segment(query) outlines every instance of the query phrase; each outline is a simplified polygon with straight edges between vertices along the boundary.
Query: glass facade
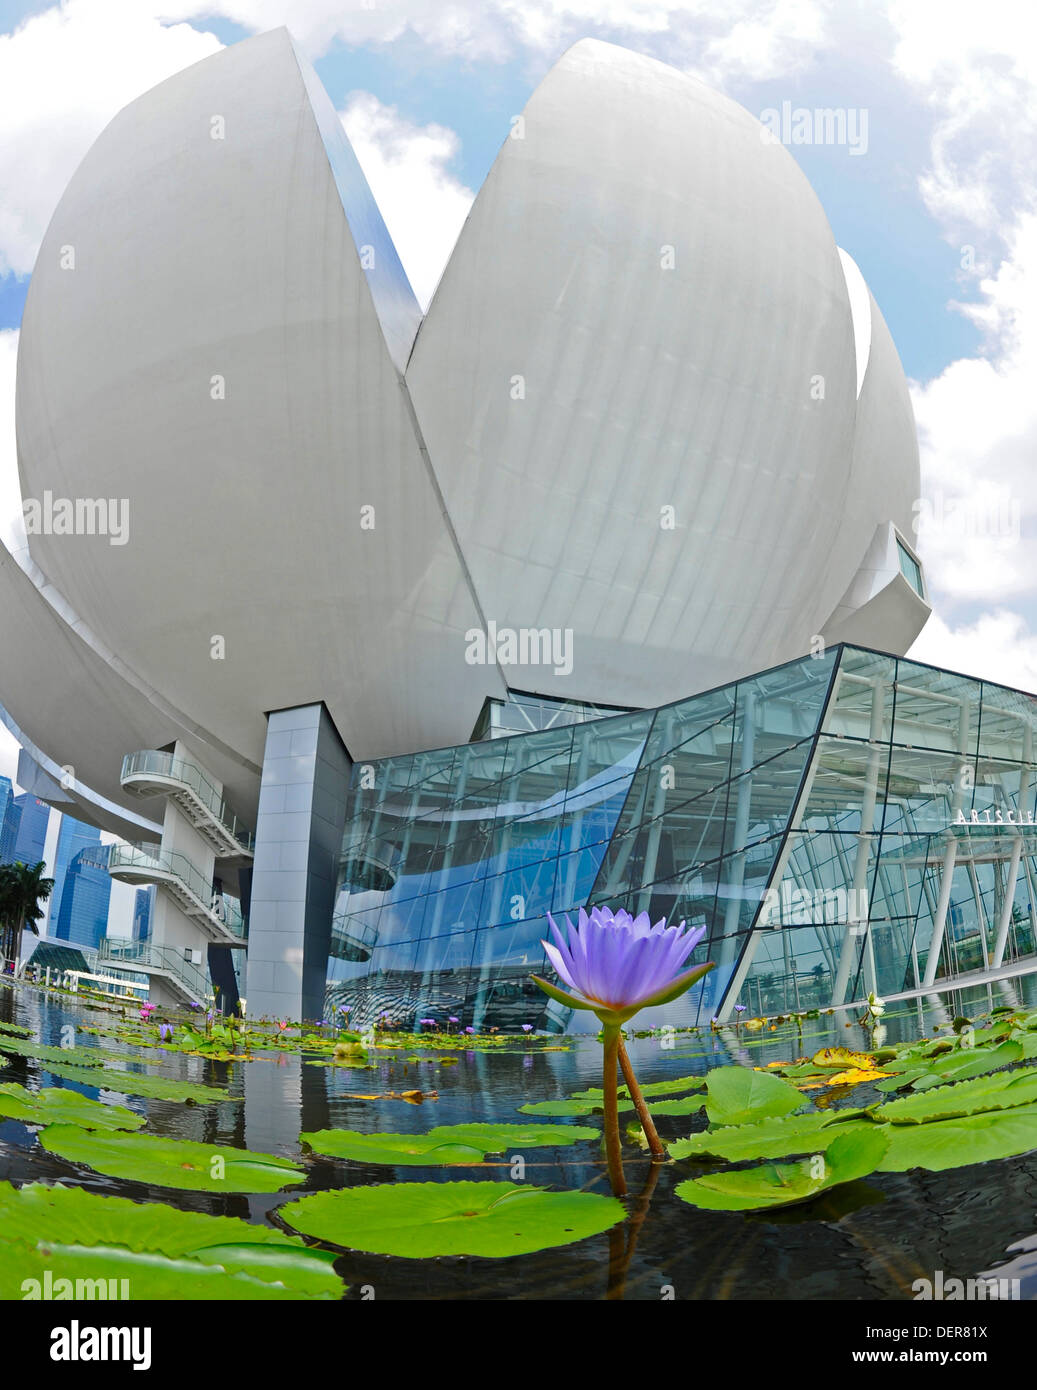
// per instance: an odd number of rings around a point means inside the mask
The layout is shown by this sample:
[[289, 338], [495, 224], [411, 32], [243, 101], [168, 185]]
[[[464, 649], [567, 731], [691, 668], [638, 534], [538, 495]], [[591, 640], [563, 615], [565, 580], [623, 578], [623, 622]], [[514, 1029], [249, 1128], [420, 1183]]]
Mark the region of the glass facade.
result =
[[97, 950], [102, 939], [106, 934], [112, 881], [108, 871], [108, 846], [96, 844], [86, 846], [75, 853], [66, 872], [59, 913], [50, 930], [51, 935], [81, 947]]
[[548, 970], [542, 947], [547, 912], [564, 913], [599, 902], [708, 928], [691, 961], [712, 960], [717, 968], [677, 1004], [641, 1015], [644, 1024], [705, 1022], [741, 1003], [753, 1013], [778, 1013], [903, 992], [1033, 955], [1037, 869], [1036, 780], [1032, 765], [1037, 699], [1014, 691], [880, 654], [839, 647], [669, 706], [366, 764], [353, 770], [333, 928], [328, 1007], [349, 1005], [357, 1022], [386, 1012], [395, 1023], [453, 1016], [477, 1027], [595, 1027], [595, 1019], [550, 1004], [528, 977]]
[[59, 816], [59, 827], [54, 866], [51, 875], [54, 880], [54, 887], [48, 903], [48, 923], [56, 927], [60, 920], [62, 898], [67, 884], [71, 881], [69, 875], [71, 867], [80, 850], [100, 845], [100, 830], [63, 814]]
[[18, 812], [18, 817], [11, 854], [12, 862], [20, 862], [33, 866], [44, 859], [44, 850], [51, 808], [44, 802], [27, 793], [14, 797], [14, 806]]

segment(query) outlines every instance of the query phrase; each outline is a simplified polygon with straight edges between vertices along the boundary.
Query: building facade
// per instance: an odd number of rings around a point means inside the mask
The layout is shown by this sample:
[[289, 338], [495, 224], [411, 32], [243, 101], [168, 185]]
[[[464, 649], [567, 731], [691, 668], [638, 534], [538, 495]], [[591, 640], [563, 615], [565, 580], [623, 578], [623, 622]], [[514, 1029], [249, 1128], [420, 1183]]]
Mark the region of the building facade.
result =
[[97, 950], [107, 931], [112, 879], [108, 871], [109, 852], [107, 847], [95, 842], [75, 851], [64, 876], [60, 906], [56, 916], [52, 915], [47, 934], [76, 946]]
[[480, 1024], [550, 1023], [555, 1014], [528, 978], [549, 968], [541, 946], [547, 917], [599, 903], [708, 928], [691, 962], [714, 961], [715, 970], [677, 1006], [645, 1014], [645, 1022], [702, 1023], [742, 1005], [757, 1012], [789, 1012], [909, 991], [1034, 957], [1037, 777], [1032, 761], [1037, 700], [1021, 693], [877, 653], [841, 646], [664, 708], [354, 767], [332, 941], [330, 997], [362, 1018], [387, 1010], [402, 1021], [451, 1013]]
[[53, 931], [59, 923], [63, 896], [71, 868], [81, 850], [90, 849], [98, 850], [100, 846], [100, 832], [95, 826], [80, 822], [67, 815], [62, 815], [60, 819], [53, 868], [50, 875], [54, 880], [54, 887], [48, 903], [48, 930]]

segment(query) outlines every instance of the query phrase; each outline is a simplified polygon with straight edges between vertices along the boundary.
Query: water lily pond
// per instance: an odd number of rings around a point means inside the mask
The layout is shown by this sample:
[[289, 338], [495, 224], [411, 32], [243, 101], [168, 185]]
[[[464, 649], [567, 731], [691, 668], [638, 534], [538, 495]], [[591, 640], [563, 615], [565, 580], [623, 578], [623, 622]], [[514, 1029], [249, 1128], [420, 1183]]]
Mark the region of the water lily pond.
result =
[[0, 987], [0, 1298], [22, 1299], [24, 1281], [55, 1275], [129, 1279], [131, 1298], [350, 1299], [905, 1300], [920, 1277], [1018, 1278], [1022, 1299], [1037, 1297], [1037, 982], [1030, 980], [886, 1009], [881, 1028], [842, 1013], [642, 1037], [628, 1028], [625, 1046], [668, 1155], [654, 1164], [626, 1090], [619, 1097], [627, 1197], [612, 1196], [602, 1147], [601, 1044], [592, 1036], [451, 1034], [445, 1020], [414, 1035], [255, 1025], [229, 1034], [186, 1015], [141, 1019], [133, 1007], [6, 982]]

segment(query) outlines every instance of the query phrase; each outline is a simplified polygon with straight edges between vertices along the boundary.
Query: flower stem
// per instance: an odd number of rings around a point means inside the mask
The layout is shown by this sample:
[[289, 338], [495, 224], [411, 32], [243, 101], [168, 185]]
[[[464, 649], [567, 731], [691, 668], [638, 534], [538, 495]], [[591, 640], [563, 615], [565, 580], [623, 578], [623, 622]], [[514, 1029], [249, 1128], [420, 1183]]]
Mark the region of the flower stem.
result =
[[648, 1143], [653, 1161], [665, 1159], [666, 1153], [638, 1084], [621, 1036], [618, 1046], [618, 1060], [621, 1067], [626, 1085]]
[[625, 1196], [627, 1191], [622, 1165], [618, 1115], [617, 1078], [617, 1061], [622, 1044], [619, 1026], [605, 1025], [603, 1029], [603, 1090], [604, 1132], [608, 1172], [613, 1194], [617, 1197]]

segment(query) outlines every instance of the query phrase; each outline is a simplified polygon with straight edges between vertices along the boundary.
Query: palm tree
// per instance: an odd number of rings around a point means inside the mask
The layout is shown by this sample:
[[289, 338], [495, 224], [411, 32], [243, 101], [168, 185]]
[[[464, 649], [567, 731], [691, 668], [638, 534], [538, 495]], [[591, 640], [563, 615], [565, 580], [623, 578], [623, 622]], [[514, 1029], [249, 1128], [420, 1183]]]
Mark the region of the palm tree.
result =
[[9, 953], [8, 949], [11, 932], [11, 923], [16, 920], [17, 910], [15, 906], [16, 888], [16, 879], [14, 865], [0, 865], [0, 961], [6, 961]]
[[31, 867], [21, 862], [0, 866], [0, 955], [18, 960], [23, 927], [27, 926], [38, 935], [36, 924], [44, 915], [44, 909], [40, 904], [49, 898], [54, 886], [54, 880], [44, 877], [45, 863], [41, 861]]

